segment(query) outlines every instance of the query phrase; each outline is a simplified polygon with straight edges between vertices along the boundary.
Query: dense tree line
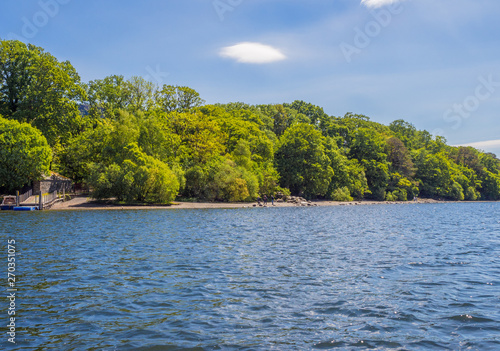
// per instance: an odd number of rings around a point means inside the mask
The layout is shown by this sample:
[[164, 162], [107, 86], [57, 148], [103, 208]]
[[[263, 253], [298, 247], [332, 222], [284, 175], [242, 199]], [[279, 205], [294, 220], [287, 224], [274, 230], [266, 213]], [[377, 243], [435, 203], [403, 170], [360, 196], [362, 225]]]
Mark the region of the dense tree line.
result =
[[52, 170], [72, 178], [75, 182], [89, 184], [96, 199], [113, 198], [130, 202], [168, 203], [178, 197], [215, 201], [249, 201], [261, 194], [289, 193], [306, 197], [345, 200], [369, 198], [379, 200], [407, 200], [417, 196], [457, 200], [500, 200], [500, 160], [494, 155], [469, 147], [452, 147], [441, 137], [417, 129], [408, 122], [397, 120], [387, 126], [372, 121], [366, 116], [349, 113], [341, 117], [328, 116], [320, 107], [302, 101], [265, 105], [250, 105], [239, 103], [207, 105], [195, 90], [188, 87], [165, 85], [160, 87], [139, 77], [110, 76], [83, 84], [70, 62], [60, 62], [41, 48], [15, 41], [1, 41], [0, 52], [0, 189], [12, 191]]

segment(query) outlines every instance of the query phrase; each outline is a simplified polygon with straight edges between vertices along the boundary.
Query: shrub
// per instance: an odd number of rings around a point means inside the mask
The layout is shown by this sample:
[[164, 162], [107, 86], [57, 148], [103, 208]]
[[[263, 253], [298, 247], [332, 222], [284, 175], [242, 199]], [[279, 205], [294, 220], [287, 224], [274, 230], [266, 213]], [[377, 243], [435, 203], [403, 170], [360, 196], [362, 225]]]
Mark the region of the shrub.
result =
[[114, 163], [107, 166], [102, 164], [92, 164], [90, 174], [87, 181], [89, 185], [93, 188], [92, 197], [99, 199], [116, 198], [120, 201], [124, 201], [128, 202], [139, 201], [155, 203], [169, 203], [174, 199], [178, 192], [180, 184], [177, 177], [166, 164], [154, 158], [143, 153], [136, 144], [131, 144], [124, 148], [125, 159], [120, 164]]
[[350, 195], [350, 192], [348, 187], [346, 186], [344, 187], [335, 189], [333, 192], [331, 196], [332, 200], [337, 201], [353, 201], [353, 199]]
[[468, 187], [466, 190], [465, 195], [464, 193], [465, 200], [474, 201], [478, 199], [478, 194], [474, 187]]
[[464, 199], [464, 195], [462, 186], [459, 183], [455, 182], [454, 182], [451, 188], [450, 195], [451, 198], [458, 201], [463, 201]]
[[0, 187], [8, 191], [13, 191], [22, 187], [31, 181], [40, 179], [43, 173], [48, 173], [52, 157], [51, 150], [46, 139], [38, 129], [33, 127], [27, 123], [20, 123], [14, 120], [3, 119], [0, 115]]

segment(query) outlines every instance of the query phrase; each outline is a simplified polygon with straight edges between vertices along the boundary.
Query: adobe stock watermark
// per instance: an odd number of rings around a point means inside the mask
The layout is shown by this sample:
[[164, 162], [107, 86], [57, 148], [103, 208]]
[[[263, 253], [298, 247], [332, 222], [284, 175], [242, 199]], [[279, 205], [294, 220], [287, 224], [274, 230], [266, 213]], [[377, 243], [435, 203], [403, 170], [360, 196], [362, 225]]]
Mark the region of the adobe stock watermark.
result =
[[34, 38], [39, 32], [39, 31], [49, 23], [50, 19], [55, 17], [59, 14], [60, 10], [60, 6], [68, 4], [72, 0], [39, 0], [38, 3], [40, 10], [36, 12], [29, 18], [25, 16], [21, 18], [22, 24], [20, 35], [11, 31], [7, 36], [7, 40], [16, 40], [25, 41]]
[[160, 66], [161, 65], [157, 64], [155, 69], [153, 69], [150, 65], [145, 68], [148, 73], [144, 78], [146, 80], [150, 81], [154, 81], [158, 86], [162, 86], [164, 83], [164, 78], [168, 77], [170, 73], [161, 71]]
[[220, 20], [220, 21], [224, 21], [225, 17], [224, 17], [227, 12], [232, 12], [239, 6], [243, 3], [243, 0], [213, 0], [212, 4]]
[[492, 96], [500, 86], [500, 81], [495, 81], [493, 76], [491, 73], [487, 78], [483, 76], [478, 77], [479, 82], [476, 87], [473, 94], [468, 96], [460, 103], [456, 103], [450, 108], [444, 112], [443, 120], [448, 123], [453, 123], [452, 130], [456, 130], [462, 126], [463, 120], [467, 119], [480, 107], [481, 103], [491, 98]]
[[[446, 123], [451, 124], [450, 129], [453, 130], [458, 130], [463, 124], [464, 120], [470, 118], [473, 113], [477, 111], [482, 103], [490, 99], [497, 91], [500, 87], [500, 81], [496, 81], [492, 74], [491, 74], [486, 77], [482, 76], [478, 76], [478, 83], [474, 89], [474, 93], [466, 97], [459, 103], [455, 103], [443, 113], [443, 119]], [[445, 136], [445, 129], [439, 128], [433, 131], [432, 135], [438, 135]]]
[[373, 20], [366, 23], [363, 29], [356, 27], [354, 29], [355, 35], [352, 44], [343, 42], [339, 45], [341, 51], [348, 63], [352, 63], [353, 56], [361, 54], [363, 50], [369, 46], [374, 38], [380, 35], [383, 29], [388, 27], [392, 21], [393, 17], [403, 12], [404, 8], [399, 2], [396, 2], [378, 10], [374, 9], [369, 10], [373, 18]]

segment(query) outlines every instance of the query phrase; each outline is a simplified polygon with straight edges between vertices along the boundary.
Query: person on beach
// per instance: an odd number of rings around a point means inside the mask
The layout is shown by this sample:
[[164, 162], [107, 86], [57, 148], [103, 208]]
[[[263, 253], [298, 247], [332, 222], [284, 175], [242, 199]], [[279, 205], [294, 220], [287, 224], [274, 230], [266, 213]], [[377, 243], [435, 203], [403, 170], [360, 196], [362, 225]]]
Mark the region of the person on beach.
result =
[[261, 204], [261, 199], [259, 195], [257, 198], [258, 205], [260, 206]]
[[263, 199], [264, 204], [266, 207], [267, 203], [267, 196], [268, 195], [264, 194]]
[[272, 194], [271, 197], [272, 206], [274, 206], [274, 197]]

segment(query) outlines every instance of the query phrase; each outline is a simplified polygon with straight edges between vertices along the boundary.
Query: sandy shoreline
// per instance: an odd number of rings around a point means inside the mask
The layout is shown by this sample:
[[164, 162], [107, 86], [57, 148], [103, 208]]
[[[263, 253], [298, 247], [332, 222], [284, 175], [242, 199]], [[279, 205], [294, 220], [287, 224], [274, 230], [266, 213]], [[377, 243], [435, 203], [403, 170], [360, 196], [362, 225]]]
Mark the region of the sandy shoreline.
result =
[[[86, 197], [76, 197], [71, 200], [64, 202], [59, 202], [53, 205], [49, 210], [128, 210], [151, 209], [221, 209], [244, 208], [250, 208], [259, 207], [255, 202], [251, 203], [221, 203], [199, 202], [178, 202], [169, 206], [141, 205], [118, 205], [98, 202]], [[368, 205], [381, 205], [385, 204], [404, 205], [420, 204], [443, 203], [453, 203], [456, 201], [441, 201], [430, 199], [420, 199], [416, 202], [410, 201], [405, 202], [391, 201], [363, 201], [342, 202], [328, 201], [313, 201], [311, 205], [318, 206], [345, 206]], [[291, 203], [275, 202], [273, 206], [269, 202], [267, 207], [299, 207], [301, 206]]]

